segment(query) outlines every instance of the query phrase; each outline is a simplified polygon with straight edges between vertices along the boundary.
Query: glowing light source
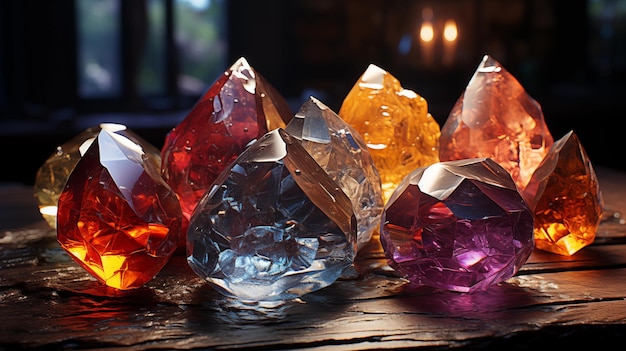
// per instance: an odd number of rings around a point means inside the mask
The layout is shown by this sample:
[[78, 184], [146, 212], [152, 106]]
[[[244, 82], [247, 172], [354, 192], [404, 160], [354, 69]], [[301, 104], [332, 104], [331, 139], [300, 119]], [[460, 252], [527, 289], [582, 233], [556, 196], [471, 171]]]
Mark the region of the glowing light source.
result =
[[420, 37], [421, 41], [426, 42], [431, 42], [434, 38], [434, 30], [433, 26], [431, 22], [423, 22], [420, 29]]
[[458, 33], [458, 32], [455, 20], [447, 20], [445, 23], [444, 27], [443, 36], [445, 40], [449, 42], [453, 42], [457, 39]]

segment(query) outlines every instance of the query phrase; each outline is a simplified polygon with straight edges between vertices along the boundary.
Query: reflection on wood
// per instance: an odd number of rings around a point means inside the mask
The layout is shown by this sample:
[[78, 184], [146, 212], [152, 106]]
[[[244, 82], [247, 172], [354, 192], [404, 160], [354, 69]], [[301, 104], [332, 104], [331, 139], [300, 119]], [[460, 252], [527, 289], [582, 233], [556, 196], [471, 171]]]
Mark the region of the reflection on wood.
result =
[[[443, 292], [428, 288], [409, 286], [388, 268], [377, 237], [360, 252], [356, 262], [357, 278], [341, 280], [328, 287], [277, 307], [250, 306], [221, 296], [193, 273], [182, 256], [175, 256], [157, 276], [143, 288], [128, 292], [119, 292], [103, 286], [67, 257], [56, 242], [55, 234], [40, 220], [16, 229], [3, 229], [0, 234], [0, 348], [84, 349], [88, 348], [145, 349], [328, 349], [348, 350], [416, 348], [429, 349], [482, 349], [486, 348], [519, 350], [537, 346], [574, 346], [597, 345], [605, 349], [621, 340], [626, 330], [626, 225], [621, 217], [626, 211], [626, 175], [608, 170], [598, 170], [607, 206], [607, 215], [600, 228], [596, 242], [569, 258], [537, 250], [516, 276], [486, 291], [472, 294]], [[28, 197], [30, 189], [0, 188], [0, 211], [14, 206], [16, 196]], [[23, 211], [31, 211], [32, 202], [20, 207]]]

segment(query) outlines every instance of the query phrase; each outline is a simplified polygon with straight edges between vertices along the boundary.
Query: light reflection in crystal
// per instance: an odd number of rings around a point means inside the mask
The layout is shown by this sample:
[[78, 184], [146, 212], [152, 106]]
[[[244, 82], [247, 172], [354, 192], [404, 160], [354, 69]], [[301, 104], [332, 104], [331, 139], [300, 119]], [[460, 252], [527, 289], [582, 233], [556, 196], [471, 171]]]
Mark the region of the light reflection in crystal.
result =
[[329, 108], [316, 98], [310, 97], [302, 106], [287, 126], [286, 131], [300, 141], [302, 145], [315, 160], [341, 188], [351, 201], [358, 222], [357, 243], [359, 249], [367, 244], [378, 227], [383, 205], [382, 190], [380, 176], [367, 147], [361, 135]]
[[534, 246], [533, 237], [533, 214], [519, 193], [510, 175], [491, 159], [471, 159], [438, 163], [430, 166], [417, 169], [403, 180], [387, 203], [381, 224], [381, 243], [391, 266], [414, 284], [462, 292], [482, 290], [499, 283], [515, 274], [530, 255]]
[[188, 263], [193, 270], [224, 295], [247, 301], [271, 301], [292, 299], [332, 284], [353, 261], [356, 249], [356, 221], [348, 198], [298, 143], [293, 143], [281, 128], [268, 133], [250, 146], [219, 177], [209, 193], [202, 198], [191, 219], [188, 235]]

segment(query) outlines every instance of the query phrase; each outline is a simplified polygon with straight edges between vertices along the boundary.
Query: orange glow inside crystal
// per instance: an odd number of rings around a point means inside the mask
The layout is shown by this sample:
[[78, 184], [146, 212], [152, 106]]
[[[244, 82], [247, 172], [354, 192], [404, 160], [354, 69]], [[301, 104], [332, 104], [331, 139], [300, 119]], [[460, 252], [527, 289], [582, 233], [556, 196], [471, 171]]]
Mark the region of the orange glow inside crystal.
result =
[[67, 180], [67, 184], [59, 199], [57, 222], [57, 239], [62, 248], [80, 265], [102, 283], [113, 288], [123, 290], [139, 288], [153, 278], [165, 265], [176, 249], [181, 233], [183, 215], [176, 195], [158, 174], [158, 155], [152, 158], [142, 150], [149, 149], [149, 145], [141, 145], [119, 133], [101, 130], [97, 138], [80, 159]]
[[570, 256], [592, 243], [595, 239], [597, 230], [602, 216], [604, 204], [597, 177], [591, 164], [576, 134], [571, 131], [553, 145], [550, 149], [544, 160], [538, 167], [525, 190], [524, 195], [534, 212], [535, 216], [535, 246], [539, 249], [563, 255]]

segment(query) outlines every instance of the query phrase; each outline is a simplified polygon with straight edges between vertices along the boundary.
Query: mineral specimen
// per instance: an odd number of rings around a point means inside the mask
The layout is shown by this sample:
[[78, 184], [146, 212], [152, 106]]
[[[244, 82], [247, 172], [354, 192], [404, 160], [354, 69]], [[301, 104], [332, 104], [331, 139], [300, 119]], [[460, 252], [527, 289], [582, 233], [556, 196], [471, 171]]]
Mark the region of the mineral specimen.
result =
[[338, 114], [342, 119], [362, 135], [381, 177], [384, 200], [388, 200], [390, 195], [403, 178], [416, 168], [434, 163], [439, 161], [438, 150], [440, 127], [428, 111], [427, 101], [412, 90], [404, 89], [398, 80], [388, 72], [375, 65], [371, 64], [352, 88], [343, 101]]
[[285, 131], [295, 137], [323, 169], [328, 173], [331, 178], [339, 184], [352, 203], [358, 225], [357, 236], [357, 243], [359, 250], [370, 241], [373, 233], [377, 230], [384, 205], [383, 201], [380, 177], [367, 147], [360, 134], [323, 103], [314, 97], [310, 97], [303, 105], [286, 127]]
[[553, 144], [543, 161], [536, 170], [526, 188], [524, 195], [535, 215], [535, 244], [538, 249], [562, 255], [570, 256], [592, 243], [595, 239], [603, 211], [603, 198], [597, 176], [591, 163], [578, 137], [575, 132], [571, 131]]
[[181, 236], [182, 212], [176, 195], [160, 176], [159, 164], [146, 150], [153, 147], [141, 144], [119, 132], [102, 129], [74, 167], [59, 198], [57, 224], [57, 240], [70, 257], [100, 281], [108, 286], [122, 290], [138, 288], [152, 279], [168, 261], [176, 249]]
[[385, 207], [381, 221], [381, 242], [390, 266], [396, 270], [413, 284], [460, 292], [471, 292], [486, 289], [515, 275], [533, 251], [533, 213], [518, 191], [509, 173], [494, 161], [487, 158], [469, 159], [436, 163], [427, 167], [420, 167], [406, 177], [394, 192]]
[[193, 270], [224, 295], [247, 301], [281, 301], [295, 298], [330, 285], [352, 264], [356, 251], [356, 221], [350, 200], [338, 186], [299, 143], [281, 128], [276, 128], [252, 144], [232, 163], [223, 171], [209, 191], [202, 197], [191, 218], [188, 234], [187, 261]]
[[532, 174], [553, 143], [553, 138], [546, 125], [541, 107], [533, 98], [528, 95], [520, 83], [498, 62], [489, 55], [485, 55], [463, 93], [453, 107], [441, 130], [439, 157], [441, 161], [445, 161], [472, 158], [492, 158], [509, 172], [520, 190], [524, 189]]

